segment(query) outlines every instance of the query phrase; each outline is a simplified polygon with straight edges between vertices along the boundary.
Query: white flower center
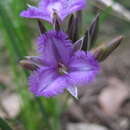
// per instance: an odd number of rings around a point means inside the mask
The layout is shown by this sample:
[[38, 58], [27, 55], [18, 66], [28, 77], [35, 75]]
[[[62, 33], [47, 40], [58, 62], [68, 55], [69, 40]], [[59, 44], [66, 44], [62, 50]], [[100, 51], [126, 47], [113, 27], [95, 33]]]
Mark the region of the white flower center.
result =
[[59, 12], [62, 6], [61, 7], [61, 3], [57, 2], [54, 3], [49, 5], [48, 8], [48, 10], [52, 15], [54, 11]]

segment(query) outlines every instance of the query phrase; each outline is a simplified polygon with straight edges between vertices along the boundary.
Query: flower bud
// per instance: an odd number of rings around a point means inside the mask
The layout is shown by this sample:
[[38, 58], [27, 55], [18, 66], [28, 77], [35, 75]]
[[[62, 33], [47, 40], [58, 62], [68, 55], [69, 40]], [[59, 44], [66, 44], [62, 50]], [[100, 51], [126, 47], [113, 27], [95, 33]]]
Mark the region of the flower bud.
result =
[[106, 59], [120, 44], [123, 39], [123, 36], [118, 36], [118, 37], [107, 43], [106, 43], [99, 45], [100, 46], [91, 50], [94, 56], [97, 60], [101, 62], [102, 61]]
[[37, 70], [38, 68], [39, 67], [30, 61], [28, 60], [21, 60], [20, 63], [21, 66], [26, 69], [33, 71], [33, 70]]

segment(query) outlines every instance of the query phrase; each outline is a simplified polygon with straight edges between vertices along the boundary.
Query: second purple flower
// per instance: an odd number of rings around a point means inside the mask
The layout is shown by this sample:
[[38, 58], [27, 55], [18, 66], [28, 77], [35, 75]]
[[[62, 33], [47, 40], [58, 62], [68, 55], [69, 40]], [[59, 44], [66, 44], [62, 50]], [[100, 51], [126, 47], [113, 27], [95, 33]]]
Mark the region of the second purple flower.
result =
[[26, 10], [22, 12], [21, 11], [21, 16], [26, 18], [30, 18], [41, 19], [45, 20], [51, 23], [52, 23], [53, 15], [54, 12], [56, 12], [62, 21], [63, 21], [66, 16], [70, 15], [70, 14], [80, 10], [85, 7], [85, 0], [41, 0], [38, 5], [38, 7], [30, 6], [29, 4], [29, 8]]

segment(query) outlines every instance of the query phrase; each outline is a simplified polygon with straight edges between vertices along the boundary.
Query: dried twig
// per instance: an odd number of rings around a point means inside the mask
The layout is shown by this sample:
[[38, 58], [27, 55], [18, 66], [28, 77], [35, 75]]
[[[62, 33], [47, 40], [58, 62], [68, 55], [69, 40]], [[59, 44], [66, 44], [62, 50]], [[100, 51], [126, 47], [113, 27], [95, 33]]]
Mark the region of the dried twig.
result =
[[128, 10], [123, 6], [117, 2], [113, 2], [112, 0], [92, 0], [96, 2], [97, 2], [97, 3], [100, 8], [104, 8], [104, 6], [107, 7], [111, 7], [113, 11], [115, 14], [115, 16], [119, 16], [118, 17], [127, 21], [130, 22], [130, 11]]

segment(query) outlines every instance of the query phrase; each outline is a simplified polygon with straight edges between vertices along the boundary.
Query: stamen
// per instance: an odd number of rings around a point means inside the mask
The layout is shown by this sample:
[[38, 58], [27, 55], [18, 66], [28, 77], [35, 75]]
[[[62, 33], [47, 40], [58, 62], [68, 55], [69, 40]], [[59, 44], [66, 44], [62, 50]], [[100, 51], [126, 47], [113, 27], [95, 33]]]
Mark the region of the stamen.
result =
[[64, 74], [68, 74], [67, 69], [68, 71], [67, 67], [63, 64], [59, 63], [58, 66], [58, 70], [59, 74], [64, 75]]

